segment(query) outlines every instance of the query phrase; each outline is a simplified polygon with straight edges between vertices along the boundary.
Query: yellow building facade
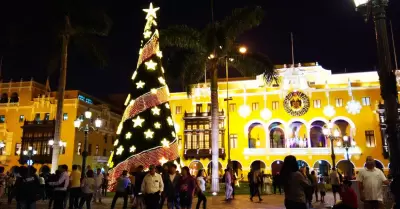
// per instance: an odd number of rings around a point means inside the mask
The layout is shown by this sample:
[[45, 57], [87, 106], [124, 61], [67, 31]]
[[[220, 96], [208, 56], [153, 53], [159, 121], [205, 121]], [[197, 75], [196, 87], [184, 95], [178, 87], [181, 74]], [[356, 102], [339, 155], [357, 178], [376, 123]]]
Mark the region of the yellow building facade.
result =
[[[8, 170], [15, 166], [22, 164], [26, 164], [28, 158], [24, 154], [24, 150], [27, 150], [29, 146], [32, 146], [36, 153], [32, 158], [35, 167], [39, 169], [44, 164], [51, 166], [51, 161], [52, 147], [48, 142], [53, 139], [55, 120], [55, 116], [57, 107], [56, 92], [50, 92], [48, 87], [35, 81], [21, 81], [19, 82], [6, 82], [0, 83], [0, 90], [1, 94], [0, 103], [0, 166], [4, 166]], [[76, 90], [67, 90], [65, 94], [63, 119], [61, 131], [61, 139], [65, 147], [62, 148], [62, 153], [59, 157], [59, 164], [67, 164], [70, 169], [73, 164], [81, 164], [84, 141], [84, 134], [76, 130], [74, 126], [74, 120], [87, 110], [91, 111], [94, 118], [100, 117], [102, 121], [102, 127], [89, 135], [88, 146], [89, 155], [87, 159], [87, 165], [91, 165], [94, 168], [102, 168], [107, 169], [106, 164], [112, 150], [115, 137], [116, 128], [121, 118], [121, 111], [111, 105], [106, 103], [80, 91]]]
[[[277, 70], [279, 77], [279, 82], [269, 84], [265, 83], [262, 77], [233, 79], [227, 84], [225, 79], [219, 80], [218, 87], [220, 118], [220, 153], [219, 164], [221, 169], [226, 167], [228, 163], [228, 145], [230, 144], [231, 159], [233, 167], [239, 177], [249, 172], [251, 168], [264, 170], [266, 174], [273, 174], [279, 171], [285, 156], [290, 155], [295, 155], [299, 161], [299, 165], [305, 165], [322, 174], [326, 173], [332, 166], [330, 136], [334, 136], [333, 145], [336, 158], [335, 165], [343, 172], [348, 164], [346, 160], [348, 156], [355, 171], [363, 167], [367, 156], [373, 156], [376, 160], [377, 166], [387, 171], [390, 163], [387, 158], [387, 144], [381, 133], [384, 128], [379, 83], [379, 79], [376, 72], [334, 74], [316, 63], [303, 64], [293, 67], [280, 66]], [[191, 97], [184, 92], [171, 93], [170, 100], [180, 144], [180, 153], [182, 164], [189, 167], [193, 173], [202, 167], [210, 172], [211, 151], [210, 120], [210, 100], [209, 83], [195, 84]], [[227, 104], [226, 98], [230, 98]]]

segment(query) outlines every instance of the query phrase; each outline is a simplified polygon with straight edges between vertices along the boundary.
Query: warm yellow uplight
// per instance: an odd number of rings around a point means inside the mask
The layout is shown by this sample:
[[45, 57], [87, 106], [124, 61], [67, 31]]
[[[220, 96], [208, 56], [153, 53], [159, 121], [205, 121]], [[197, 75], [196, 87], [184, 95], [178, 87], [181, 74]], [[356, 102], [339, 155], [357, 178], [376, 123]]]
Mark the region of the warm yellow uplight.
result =
[[243, 54], [245, 54], [247, 52], [247, 48], [243, 46], [242, 45], [239, 49], [239, 52]]

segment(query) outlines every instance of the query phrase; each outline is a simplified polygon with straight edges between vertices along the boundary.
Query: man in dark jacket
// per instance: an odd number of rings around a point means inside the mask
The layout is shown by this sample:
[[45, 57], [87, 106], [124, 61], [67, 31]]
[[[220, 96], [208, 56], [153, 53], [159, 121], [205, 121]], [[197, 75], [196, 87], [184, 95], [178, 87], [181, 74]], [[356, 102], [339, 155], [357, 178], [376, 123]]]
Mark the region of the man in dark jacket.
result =
[[30, 168], [30, 172], [27, 167], [21, 166], [19, 170], [20, 177], [16, 179], [15, 188], [17, 204], [17, 208], [35, 208], [36, 202], [40, 198], [39, 193], [40, 195], [40, 184], [37, 175], [33, 175], [36, 171], [36, 169], [32, 167]]
[[167, 201], [168, 209], [180, 209], [179, 198], [179, 188], [178, 184], [180, 180], [181, 176], [176, 172], [177, 166], [174, 164], [170, 164], [169, 167], [169, 172], [167, 175], [163, 175], [164, 190], [164, 194], [167, 199]]

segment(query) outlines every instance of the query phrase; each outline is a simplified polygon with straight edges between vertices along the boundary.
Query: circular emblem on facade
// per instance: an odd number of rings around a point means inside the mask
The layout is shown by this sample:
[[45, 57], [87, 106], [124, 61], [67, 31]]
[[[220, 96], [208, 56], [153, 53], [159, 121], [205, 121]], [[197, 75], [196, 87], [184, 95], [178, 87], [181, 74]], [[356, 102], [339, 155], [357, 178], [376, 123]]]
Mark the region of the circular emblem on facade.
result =
[[301, 92], [291, 92], [285, 97], [284, 102], [284, 108], [286, 112], [293, 116], [301, 116], [305, 114], [308, 110], [310, 106], [310, 102], [308, 96], [305, 94]]

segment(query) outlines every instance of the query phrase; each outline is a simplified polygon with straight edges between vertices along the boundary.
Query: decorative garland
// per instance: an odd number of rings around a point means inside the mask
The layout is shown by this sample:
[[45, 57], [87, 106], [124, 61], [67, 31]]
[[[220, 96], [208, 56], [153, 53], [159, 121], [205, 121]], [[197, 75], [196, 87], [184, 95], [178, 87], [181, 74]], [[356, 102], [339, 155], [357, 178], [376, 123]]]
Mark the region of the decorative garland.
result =
[[138, 61], [137, 66], [137, 68], [146, 60], [155, 54], [159, 51], [159, 39], [158, 32], [156, 29], [156, 31], [150, 39], [144, 46], [141, 50]]

